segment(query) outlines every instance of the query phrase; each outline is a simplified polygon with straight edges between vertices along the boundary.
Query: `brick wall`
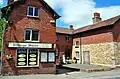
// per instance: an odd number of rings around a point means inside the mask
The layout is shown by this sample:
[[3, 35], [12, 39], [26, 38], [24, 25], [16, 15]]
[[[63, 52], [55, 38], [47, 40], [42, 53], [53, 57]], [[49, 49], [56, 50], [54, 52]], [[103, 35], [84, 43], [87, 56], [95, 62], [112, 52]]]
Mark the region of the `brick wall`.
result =
[[[39, 30], [39, 34], [40, 40], [38, 40], [42, 43], [50, 43], [55, 44], [56, 42], [56, 29], [55, 25], [50, 23], [50, 20], [53, 20], [52, 15], [39, 1], [40, 0], [26, 0], [26, 3], [24, 4], [19, 4], [15, 6], [12, 10], [11, 14], [10, 15], [10, 20], [14, 22], [12, 24], [8, 24], [8, 28], [5, 34], [5, 38], [4, 47], [5, 47], [4, 52], [5, 52], [3, 58], [3, 71], [4, 75], [8, 75], [23, 74], [30, 74], [47, 73], [55, 73], [55, 68], [56, 68], [54, 63], [40, 63], [40, 66], [36, 68], [18, 68], [14, 65], [16, 65], [16, 49], [8, 48], [8, 43], [9, 41], [16, 42], [24, 42], [24, 31], [26, 28], [35, 29]], [[33, 5], [31, 6], [38, 7], [39, 9], [39, 16], [41, 17], [37, 18], [31, 18], [27, 17], [27, 9], [28, 5]], [[11, 54], [12, 54], [13, 58], [12, 60], [8, 61], [6, 60], [5, 56]]]
[[[113, 38], [112, 29], [111, 27], [103, 27], [105, 28], [100, 28], [98, 29], [85, 32], [78, 34], [74, 35], [73, 39], [75, 39], [73, 42], [74, 45], [76, 41], [80, 41], [82, 45], [83, 44], [93, 44], [100, 43], [109, 42], [113, 42]], [[80, 38], [81, 39], [76, 39], [76, 38]]]
[[[57, 58], [57, 64], [59, 61], [60, 57], [62, 57], [62, 55], [65, 55], [65, 49], [68, 47], [70, 47], [70, 53], [72, 56], [72, 40], [73, 40], [71, 35], [63, 34], [57, 33], [58, 39], [56, 42], [57, 46], [58, 46], [58, 50], [59, 54]], [[68, 41], [65, 40], [65, 37], [68, 36], [70, 37], [70, 40]]]

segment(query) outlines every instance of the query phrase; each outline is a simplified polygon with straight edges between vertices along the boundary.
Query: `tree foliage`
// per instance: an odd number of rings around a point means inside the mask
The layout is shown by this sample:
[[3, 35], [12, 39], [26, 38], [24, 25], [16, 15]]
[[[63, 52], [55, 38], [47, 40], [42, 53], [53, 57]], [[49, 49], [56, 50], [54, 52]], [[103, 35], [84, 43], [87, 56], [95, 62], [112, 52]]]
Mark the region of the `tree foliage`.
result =
[[4, 20], [2, 19], [0, 19], [0, 51], [2, 47], [2, 38], [3, 32]]

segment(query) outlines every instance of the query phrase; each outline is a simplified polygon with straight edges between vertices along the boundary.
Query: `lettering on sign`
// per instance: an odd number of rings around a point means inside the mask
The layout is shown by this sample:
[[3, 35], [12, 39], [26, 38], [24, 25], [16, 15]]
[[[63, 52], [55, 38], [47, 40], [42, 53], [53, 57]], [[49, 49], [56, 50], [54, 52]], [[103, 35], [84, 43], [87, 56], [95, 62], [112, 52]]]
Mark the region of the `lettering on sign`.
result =
[[52, 48], [52, 44], [42, 43], [19, 43], [9, 42], [8, 48], [9, 47], [16, 48], [20, 47], [23, 48], [21, 47], [28, 48]]

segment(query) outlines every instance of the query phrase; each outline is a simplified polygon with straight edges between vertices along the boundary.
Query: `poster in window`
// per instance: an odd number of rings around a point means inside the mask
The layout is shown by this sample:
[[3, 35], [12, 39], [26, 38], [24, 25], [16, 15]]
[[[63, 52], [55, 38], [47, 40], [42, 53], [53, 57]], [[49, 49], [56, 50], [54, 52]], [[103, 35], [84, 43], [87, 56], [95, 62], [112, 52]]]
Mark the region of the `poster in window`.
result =
[[17, 52], [17, 66], [26, 66], [27, 64], [27, 49], [18, 49]]
[[41, 57], [40, 55], [41, 59], [41, 62], [47, 62], [47, 52], [41, 52]]
[[50, 62], [55, 62], [55, 53], [53, 52], [49, 52], [49, 53], [48, 57], [49, 55], [48, 60]]
[[28, 64], [29, 66], [33, 66], [38, 64], [38, 50], [36, 49], [29, 49], [28, 56]]

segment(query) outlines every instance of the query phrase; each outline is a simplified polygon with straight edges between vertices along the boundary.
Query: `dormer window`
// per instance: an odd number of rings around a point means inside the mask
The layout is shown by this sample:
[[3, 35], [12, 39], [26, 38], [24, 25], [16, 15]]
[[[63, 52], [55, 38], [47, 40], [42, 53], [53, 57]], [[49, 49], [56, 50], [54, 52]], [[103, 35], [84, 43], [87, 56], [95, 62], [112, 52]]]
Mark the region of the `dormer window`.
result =
[[39, 9], [37, 7], [29, 6], [28, 7], [27, 16], [30, 17], [39, 17]]

